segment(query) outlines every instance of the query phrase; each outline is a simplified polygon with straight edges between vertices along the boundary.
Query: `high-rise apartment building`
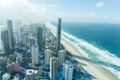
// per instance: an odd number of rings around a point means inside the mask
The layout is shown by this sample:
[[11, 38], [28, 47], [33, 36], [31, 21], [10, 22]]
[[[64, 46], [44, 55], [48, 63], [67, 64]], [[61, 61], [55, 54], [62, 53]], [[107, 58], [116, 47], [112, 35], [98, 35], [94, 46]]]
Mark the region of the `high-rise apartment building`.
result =
[[50, 59], [52, 56], [53, 51], [49, 49], [46, 49], [45, 52], [45, 64], [50, 64]]
[[54, 80], [56, 74], [58, 69], [58, 58], [54, 57], [51, 57], [50, 60], [50, 80]]
[[58, 53], [58, 59], [59, 63], [58, 61], [59, 65], [59, 66], [63, 64], [65, 60], [65, 56], [66, 52], [65, 50], [59, 50]]
[[12, 50], [14, 46], [14, 42], [13, 33], [12, 21], [11, 20], [7, 20], [7, 24], [8, 36], [9, 44], [9, 48]]
[[32, 65], [38, 64], [39, 62], [39, 49], [38, 45], [33, 45], [32, 48]]
[[3, 30], [1, 33], [1, 38], [3, 51], [5, 54], [9, 54], [10, 49], [9, 46], [8, 33], [8, 31], [7, 30]]
[[72, 80], [73, 74], [73, 68], [72, 64], [68, 63], [64, 63], [63, 66], [63, 75], [65, 80]]

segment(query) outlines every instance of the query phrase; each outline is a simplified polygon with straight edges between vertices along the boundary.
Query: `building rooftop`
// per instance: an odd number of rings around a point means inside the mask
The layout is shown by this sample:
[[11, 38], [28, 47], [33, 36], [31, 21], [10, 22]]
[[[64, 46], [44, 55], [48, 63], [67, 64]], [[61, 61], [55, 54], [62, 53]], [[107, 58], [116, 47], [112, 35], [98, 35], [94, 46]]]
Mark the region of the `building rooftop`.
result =
[[29, 69], [27, 71], [26, 69], [26, 74], [29, 75], [37, 74], [38, 71], [37, 70]]
[[9, 79], [10, 78], [10, 74], [8, 73], [4, 73], [2, 77], [3, 77], [4, 80], [4, 78]]

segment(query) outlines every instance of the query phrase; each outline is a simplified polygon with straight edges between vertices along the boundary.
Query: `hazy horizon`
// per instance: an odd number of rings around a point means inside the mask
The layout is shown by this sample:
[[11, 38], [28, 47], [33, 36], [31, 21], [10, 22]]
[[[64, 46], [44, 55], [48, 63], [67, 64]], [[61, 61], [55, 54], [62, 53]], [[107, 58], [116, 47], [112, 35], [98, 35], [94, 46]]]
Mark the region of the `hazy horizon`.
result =
[[3, 21], [4, 23], [6, 19], [16, 20], [33, 21], [50, 21], [55, 22], [59, 17], [63, 18], [64, 22], [80, 22], [103, 23], [119, 23], [120, 21], [120, 11], [118, 10], [120, 7], [119, 2], [120, 4], [120, 1], [118, 0], [113, 1], [105, 0], [90, 0], [85, 1], [81, 0], [59, 0], [61, 1], [55, 0], [0, 0], [0, 15], [1, 21], [0, 19], [1, 23]]

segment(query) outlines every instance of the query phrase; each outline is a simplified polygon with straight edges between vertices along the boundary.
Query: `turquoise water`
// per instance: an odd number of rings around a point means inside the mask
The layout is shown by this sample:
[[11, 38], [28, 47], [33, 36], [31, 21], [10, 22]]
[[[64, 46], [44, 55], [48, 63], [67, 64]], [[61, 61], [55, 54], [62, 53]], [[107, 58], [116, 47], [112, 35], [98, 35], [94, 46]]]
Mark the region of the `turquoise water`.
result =
[[[78, 47], [79, 51], [84, 54], [97, 64], [98, 64], [103, 67], [107, 69], [117, 76], [120, 80], [120, 25], [118, 24], [105, 24], [89, 23], [63, 23], [62, 26], [62, 30], [63, 30], [62, 34], [66, 40], [67, 40], [72, 43], [77, 47]], [[57, 26], [56, 24], [53, 25]]]
[[120, 25], [116, 24], [101, 24], [85, 23], [64, 23], [62, 27], [63, 31], [65, 31], [73, 35], [78, 38], [83, 39], [89, 42], [90, 43], [95, 45], [102, 49], [103, 49], [107, 50], [113, 54], [118, 55], [116, 56], [120, 57]]
[[[64, 38], [68, 41], [72, 43], [77, 47], [78, 47], [78, 48], [81, 53], [86, 55], [92, 60], [96, 63], [112, 72], [114, 74], [120, 79], [120, 25], [116, 24], [104, 24], [88, 23], [63, 23], [62, 26], [62, 32], [63, 30], [62, 34]], [[56, 23], [55, 26], [57, 26]]]

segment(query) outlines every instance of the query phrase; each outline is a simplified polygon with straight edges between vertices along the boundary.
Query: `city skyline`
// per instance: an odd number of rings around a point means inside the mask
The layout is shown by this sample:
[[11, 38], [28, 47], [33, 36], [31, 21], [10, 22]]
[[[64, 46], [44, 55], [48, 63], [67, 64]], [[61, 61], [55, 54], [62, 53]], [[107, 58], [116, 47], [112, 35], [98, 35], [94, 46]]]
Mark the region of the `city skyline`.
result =
[[119, 0], [112, 1], [104, 0], [73, 0], [17, 0], [0, 0], [0, 58], [0, 80], [58, 80], [98, 80], [119, 80], [120, 78], [120, 21]]
[[[32, 80], [36, 79], [37, 80], [43, 79], [52, 80], [59, 80], [57, 79], [64, 80], [78, 80], [76, 79], [86, 80], [90, 79], [90, 80], [94, 79], [103, 80], [119, 80], [119, 74], [114, 73], [107, 67], [114, 68], [113, 66], [120, 68], [119, 63], [120, 62], [116, 63], [120, 59], [116, 56], [113, 57], [112, 55], [113, 54], [108, 51], [102, 50], [94, 45], [93, 45], [70, 34], [61, 30], [62, 25], [61, 20], [62, 22], [62, 18], [58, 18], [58, 26], [56, 27], [50, 23], [43, 23], [45, 24], [37, 23], [33, 23], [28, 25], [24, 25], [20, 27], [20, 32], [16, 33], [17, 29], [13, 29], [13, 31], [12, 30], [12, 20], [7, 20], [7, 29], [2, 31], [1, 33], [1, 37], [3, 50], [1, 50], [0, 63], [1, 68], [0, 70], [1, 74], [0, 75], [0, 79], [6, 80], [11, 79], [15, 79], [15, 78], [19, 79]], [[11, 35], [9, 39], [9, 35], [13, 32], [14, 36], [13, 38]], [[13, 48], [12, 46], [12, 40], [16, 40], [14, 42]], [[106, 68], [102, 70], [102, 65], [103, 67], [105, 66]], [[79, 28], [77, 28], [76, 33], [78, 29], [79, 31], [80, 32], [81, 32]], [[91, 58], [96, 56], [94, 56], [96, 54], [97, 58]], [[100, 58], [105, 58], [103, 59], [105, 60], [100, 60]], [[104, 23], [101, 27], [105, 26]], [[39, 51], [39, 46], [41, 46], [40, 50]], [[20, 36], [16, 35], [20, 33]], [[10, 51], [7, 49], [11, 48]], [[97, 34], [97, 31], [94, 33]], [[105, 27], [109, 26], [111, 25], [108, 25]], [[7, 45], [10, 44], [11, 46]], [[75, 28], [75, 27], [76, 26], [72, 27]], [[37, 29], [40, 28], [40, 30]], [[89, 57], [90, 54], [91, 57]], [[74, 30], [73, 28], [72, 31]], [[40, 42], [41, 44], [38, 43]], [[58, 48], [57, 50], [55, 49]], [[89, 51], [84, 51], [87, 50]], [[109, 71], [110, 73], [107, 72]], [[98, 76], [95, 75], [97, 74]]]
[[68, 0], [70, 1], [66, 0], [59, 1], [53, 0], [33, 0], [10, 0], [12, 1], [6, 0], [0, 0], [0, 16], [2, 20], [10, 19], [14, 20], [18, 20], [35, 21], [56, 21], [58, 17], [60, 17], [64, 19], [64, 22], [89, 22], [106, 23], [119, 23], [120, 21], [120, 16], [119, 5], [120, 1], [119, 0], [111, 1], [105, 0], [107, 1], [101, 0], [95, 0], [87, 1], [89, 0], [84, 1], [80, 0], [74, 0], [76, 1]]

